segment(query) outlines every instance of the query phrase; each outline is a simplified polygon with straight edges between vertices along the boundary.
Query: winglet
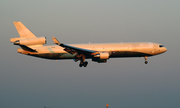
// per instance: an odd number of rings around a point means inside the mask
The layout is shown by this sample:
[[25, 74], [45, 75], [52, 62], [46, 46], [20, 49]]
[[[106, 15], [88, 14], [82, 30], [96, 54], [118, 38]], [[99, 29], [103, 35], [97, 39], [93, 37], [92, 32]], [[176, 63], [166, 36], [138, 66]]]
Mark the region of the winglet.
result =
[[54, 37], [52, 37], [53, 40], [55, 44], [60, 45], [61, 43]]

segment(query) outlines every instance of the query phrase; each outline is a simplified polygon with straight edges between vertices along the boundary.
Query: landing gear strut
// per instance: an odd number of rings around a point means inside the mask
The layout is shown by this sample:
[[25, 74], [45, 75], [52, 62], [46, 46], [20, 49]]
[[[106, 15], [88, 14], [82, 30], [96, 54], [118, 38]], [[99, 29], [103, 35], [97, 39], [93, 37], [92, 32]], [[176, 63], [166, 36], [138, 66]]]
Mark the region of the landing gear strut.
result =
[[149, 57], [145, 56], [144, 58], [145, 60], [145, 64], [148, 64], [147, 58]]

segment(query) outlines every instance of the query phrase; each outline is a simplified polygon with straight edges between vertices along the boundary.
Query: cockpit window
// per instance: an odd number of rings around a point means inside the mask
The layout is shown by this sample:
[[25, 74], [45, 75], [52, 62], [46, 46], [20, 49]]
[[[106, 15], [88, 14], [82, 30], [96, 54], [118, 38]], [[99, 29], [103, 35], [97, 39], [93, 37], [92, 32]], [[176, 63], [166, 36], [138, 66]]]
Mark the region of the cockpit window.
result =
[[164, 45], [159, 45], [159, 47], [164, 47]]

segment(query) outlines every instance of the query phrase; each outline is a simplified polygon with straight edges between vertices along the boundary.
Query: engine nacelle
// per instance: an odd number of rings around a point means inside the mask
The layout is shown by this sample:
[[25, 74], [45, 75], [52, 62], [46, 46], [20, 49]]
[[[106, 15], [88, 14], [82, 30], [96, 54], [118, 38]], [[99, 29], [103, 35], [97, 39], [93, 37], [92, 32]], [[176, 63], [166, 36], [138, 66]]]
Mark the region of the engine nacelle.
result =
[[13, 43], [21, 39], [25, 39], [26, 38], [18, 37], [16, 38], [11, 38], [10, 41], [11, 42]]
[[100, 63], [106, 63], [107, 61], [108, 58], [109, 60], [109, 53], [105, 52], [101, 52], [103, 53], [100, 53], [96, 55], [92, 58], [92, 62], [93, 61]]
[[101, 59], [109, 59], [109, 53], [107, 52], [104, 52], [100, 53], [94, 56], [95, 57]]
[[37, 38], [32, 38], [24, 39], [20, 39], [14, 42], [15, 45], [24, 45], [28, 46], [35, 45], [41, 45], [46, 44], [46, 38], [44, 37], [39, 37]]
[[107, 61], [107, 59], [102, 59], [96, 58], [92, 58], [92, 61], [100, 63], [106, 63]]

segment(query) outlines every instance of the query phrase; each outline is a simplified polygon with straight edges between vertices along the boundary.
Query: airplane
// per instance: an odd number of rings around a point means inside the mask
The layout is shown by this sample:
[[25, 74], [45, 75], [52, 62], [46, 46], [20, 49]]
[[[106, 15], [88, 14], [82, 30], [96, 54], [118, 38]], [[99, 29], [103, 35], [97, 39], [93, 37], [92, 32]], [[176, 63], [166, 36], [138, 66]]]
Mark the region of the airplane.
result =
[[147, 59], [148, 57], [157, 55], [165, 52], [168, 50], [163, 46], [165, 45], [149, 42], [145, 42], [123, 43], [125, 42], [117, 43], [98, 43], [78, 44], [68, 44], [60, 43], [55, 37], [51, 37], [56, 45], [44, 46], [45, 43], [46, 45], [46, 37], [37, 37], [27, 28], [20, 22], [14, 22], [14, 24], [20, 37], [12, 38], [11, 37], [10, 42], [14, 43], [14, 45], [18, 45], [22, 48], [18, 48], [17, 51], [19, 53], [31, 56], [48, 59], [54, 60], [73, 59], [75, 62], [80, 61], [79, 67], [85, 67], [89, 64], [88, 63], [85, 59], [90, 59], [95, 62], [100, 63], [106, 63], [108, 59], [112, 58], [133, 57], [144, 57], [145, 61], [145, 65], [146, 64], [148, 63]]

